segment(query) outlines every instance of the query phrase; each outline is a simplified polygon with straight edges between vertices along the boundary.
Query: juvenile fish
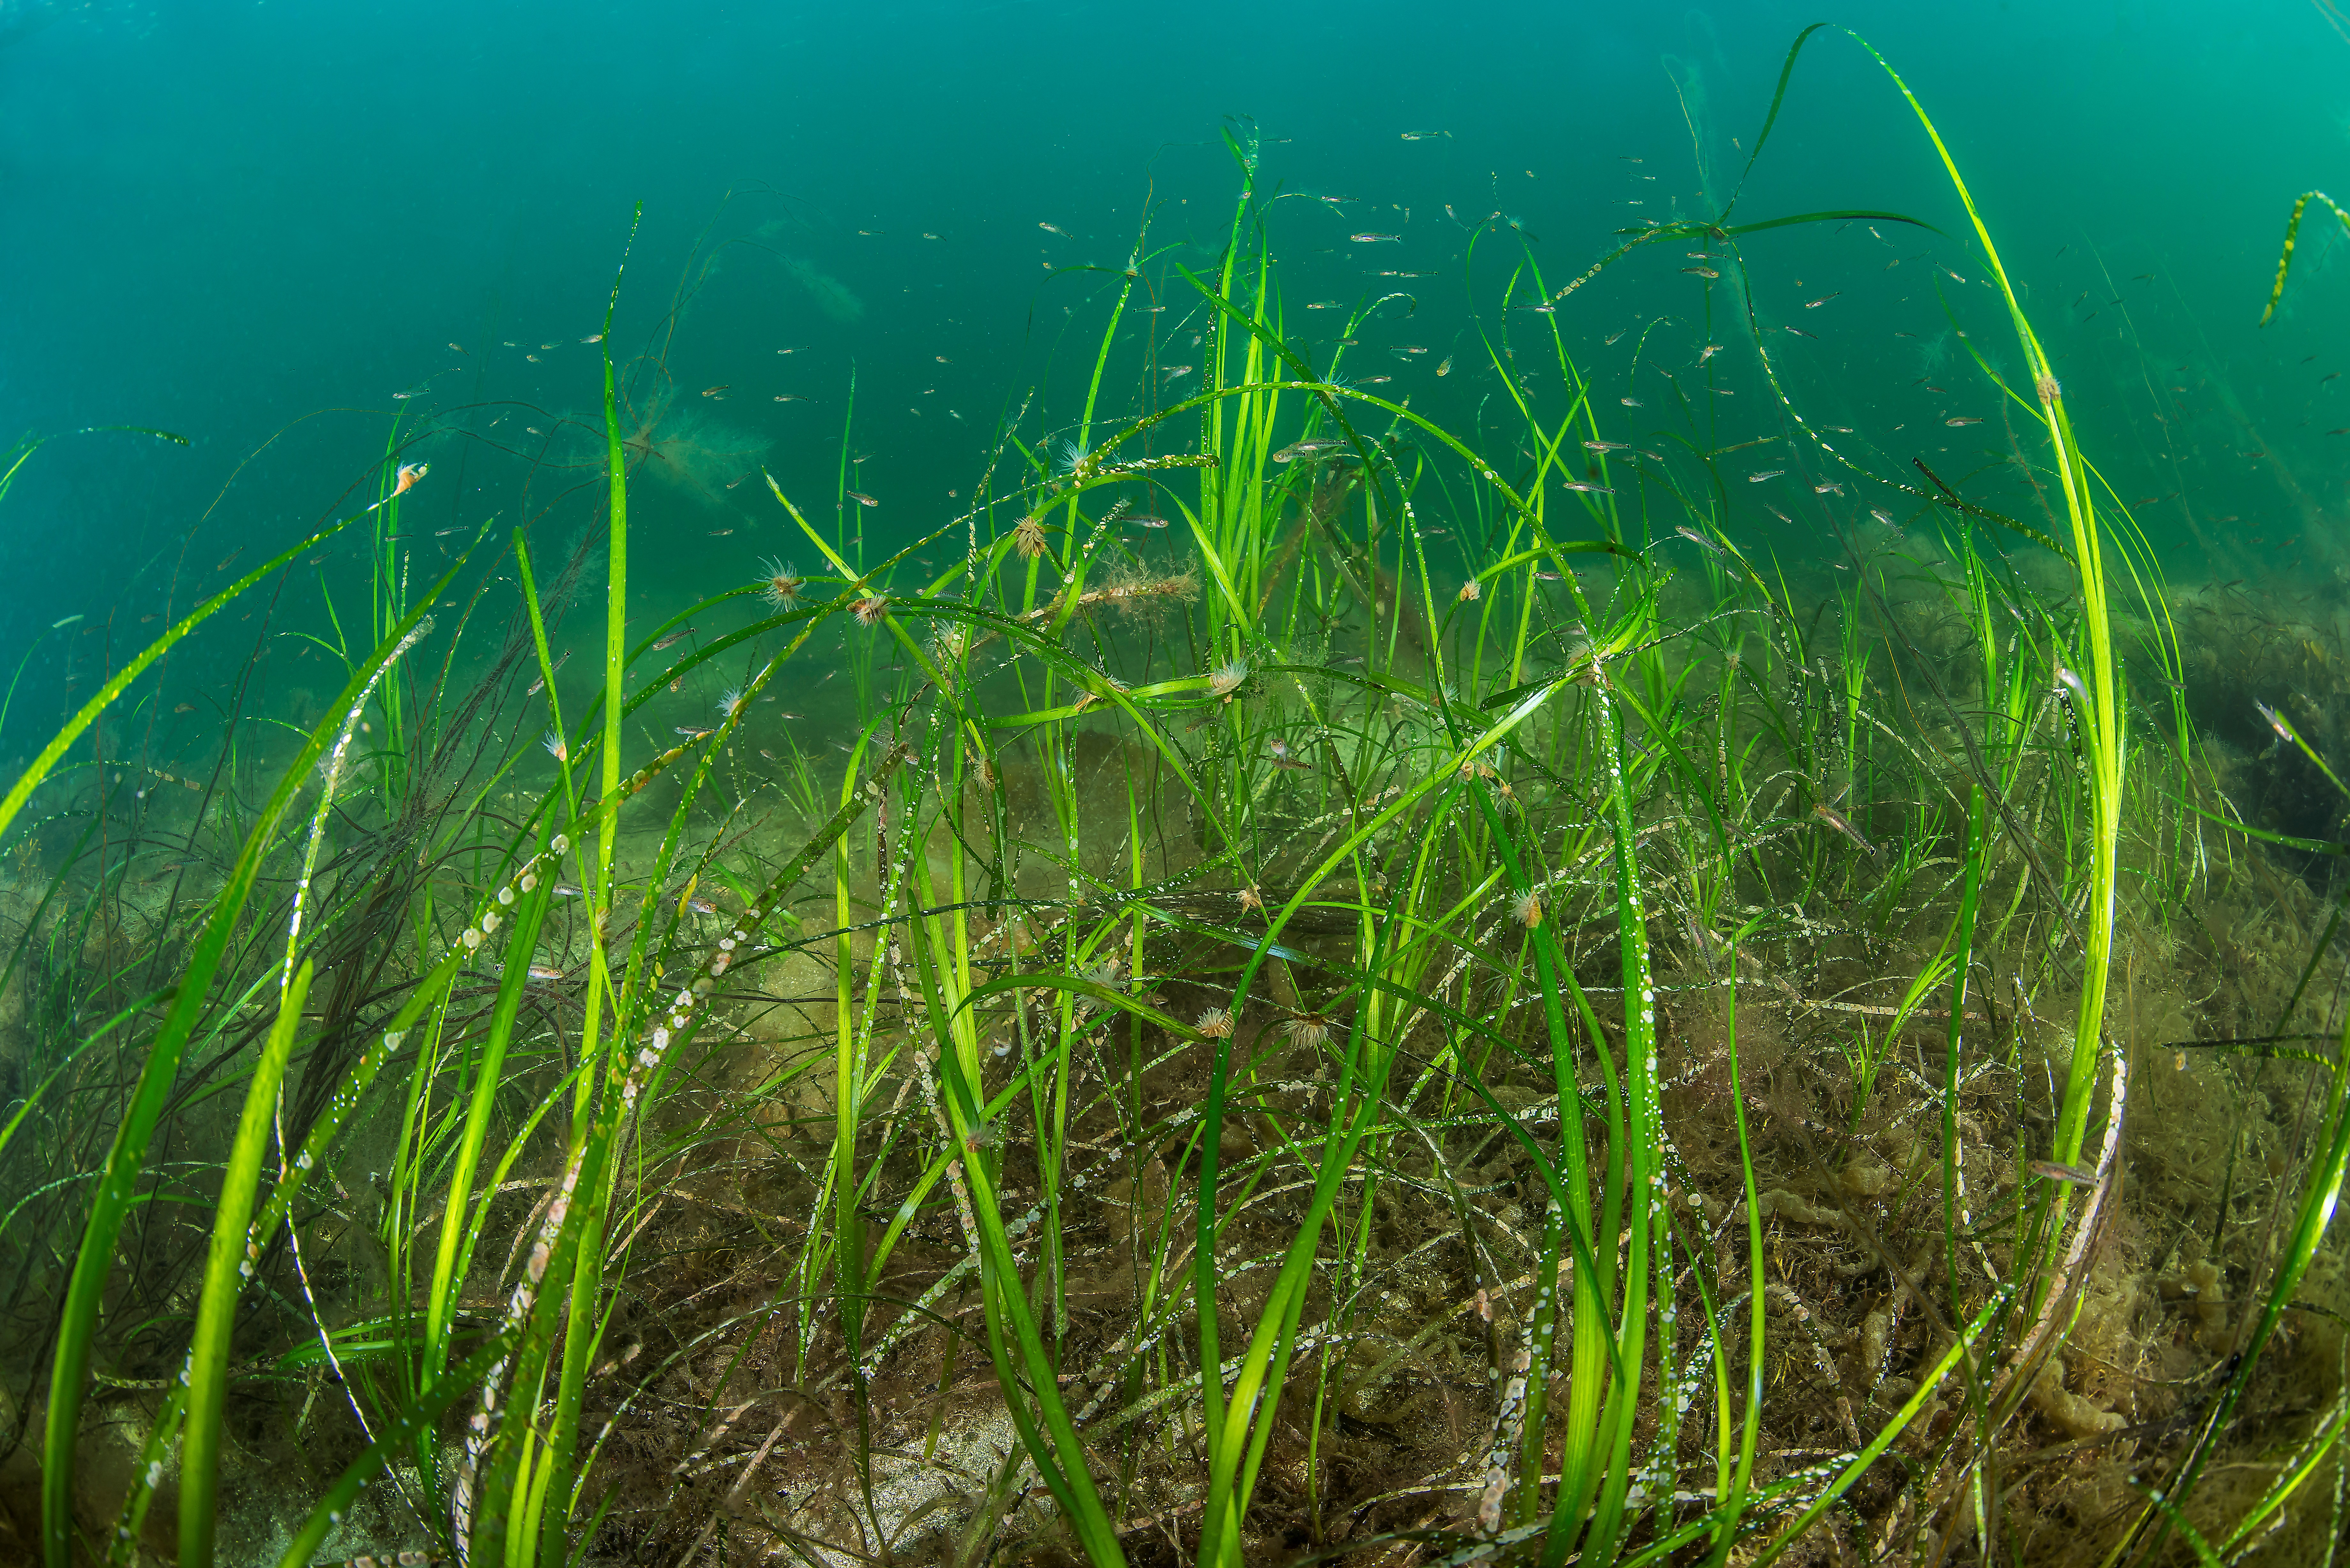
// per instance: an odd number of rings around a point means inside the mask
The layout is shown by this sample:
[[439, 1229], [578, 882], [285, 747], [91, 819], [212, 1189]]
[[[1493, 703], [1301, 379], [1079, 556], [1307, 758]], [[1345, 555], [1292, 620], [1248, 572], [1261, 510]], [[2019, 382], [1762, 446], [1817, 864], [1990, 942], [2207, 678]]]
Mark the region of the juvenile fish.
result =
[[1953, 417], [1945, 421], [1946, 425], [1951, 427], [1961, 427], [1981, 422], [1981, 417]]
[[1170, 521], [1167, 517], [1151, 514], [1136, 514], [1124, 519], [1130, 524], [1146, 529], [1164, 529], [1170, 527]]
[[1842, 815], [1824, 805], [1814, 806], [1813, 815], [1825, 824], [1848, 837], [1873, 858], [1879, 854], [1876, 847], [1867, 840]]
[[1284, 464], [1304, 457], [1310, 457], [1347, 446], [1347, 442], [1337, 438], [1309, 438], [1301, 440], [1275, 452], [1271, 460], [1277, 464]]
[[1700, 265], [1682, 268], [1683, 273], [1711, 280], [1719, 278], [1720, 273], [1715, 269]]
[[848, 498], [866, 507], [878, 507], [879, 504], [876, 498], [864, 493], [852, 489], [845, 492]]
[[1578, 481], [1568, 481], [1564, 483], [1564, 488], [1571, 492], [1604, 494], [1611, 494], [1616, 493], [1612, 488], [1593, 483]]
[[[545, 674], [533, 680], [525, 692], [525, 696], [533, 696], [543, 691], [546, 683]], [[556, 661], [553, 668], [557, 673], [571, 655], [567, 651]]]
[[692, 633], [696, 629], [691, 627], [684, 627], [656, 641], [651, 646], [651, 651], [660, 651], [665, 649]]
[[1759, 483], [1783, 475], [1787, 471], [1780, 470], [1769, 470], [1750, 473], [1748, 477], [1749, 483]]
[[1363, 244], [1399, 242], [1402, 236], [1399, 234], [1365, 232], [1352, 234], [1348, 237], [1352, 243]]
[[2027, 1168], [2033, 1175], [2055, 1181], [2085, 1186], [2095, 1186], [2099, 1179], [2094, 1170], [2045, 1159], [2036, 1159], [2027, 1163]]

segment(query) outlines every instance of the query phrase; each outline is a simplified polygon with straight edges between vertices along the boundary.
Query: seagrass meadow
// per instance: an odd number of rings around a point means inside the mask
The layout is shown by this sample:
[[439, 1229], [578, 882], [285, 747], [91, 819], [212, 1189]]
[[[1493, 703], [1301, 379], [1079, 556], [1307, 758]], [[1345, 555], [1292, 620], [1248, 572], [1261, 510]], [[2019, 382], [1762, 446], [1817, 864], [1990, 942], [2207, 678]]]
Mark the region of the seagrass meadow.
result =
[[[2040, 304], [1936, 108], [1857, 34], [1811, 27], [1787, 48], [1750, 142], [1562, 268], [1521, 216], [1445, 206], [1443, 262], [1412, 265], [1428, 213], [1302, 188], [1279, 140], [1236, 116], [1211, 135], [1215, 193], [1131, 205], [1114, 260], [1049, 252], [1027, 319], [1045, 364], [993, 389], [994, 414], [846, 365], [785, 438], [741, 411], [771, 395], [716, 364], [727, 288], [764, 276], [826, 332], [852, 332], [885, 302], [796, 206], [731, 195], [669, 281], [619, 210], [597, 320], [527, 351], [551, 394], [420, 382], [338, 460], [364, 478], [317, 523], [158, 572], [157, 613], [58, 620], [13, 652], [0, 748], [0, 1559], [83, 1565], [1060, 1564], [2331, 1563], [2350, 1521], [2350, 1277], [2331, 1223], [2349, 1158], [2350, 603], [2334, 485], [2285, 438], [2271, 452], [2219, 369]], [[1825, 54], [1862, 66], [1879, 133], [1918, 154], [1908, 203], [1764, 206], [1750, 194]], [[2244, 284], [2274, 314], [2336, 286], [2307, 253], [2350, 231], [2330, 197], [2282, 191], [2283, 259]], [[2215, 515], [2128, 490], [2206, 484], [2208, 443], [2275, 482], [2249, 568]], [[174, 451], [178, 434], [118, 425], [27, 438], [0, 461], [0, 522], [31, 528], [26, 486], [69, 450]], [[1919, 363], [1915, 385], [1868, 401], [1828, 339], [1854, 316]], [[899, 468], [863, 435], [882, 399], [958, 437]]]

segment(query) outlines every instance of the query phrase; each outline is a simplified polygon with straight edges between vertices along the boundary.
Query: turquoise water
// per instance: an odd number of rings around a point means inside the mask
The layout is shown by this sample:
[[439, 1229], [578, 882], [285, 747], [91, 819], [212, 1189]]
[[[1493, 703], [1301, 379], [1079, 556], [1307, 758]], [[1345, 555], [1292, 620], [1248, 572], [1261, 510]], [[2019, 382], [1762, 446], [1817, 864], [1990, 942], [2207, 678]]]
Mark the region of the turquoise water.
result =
[[[1734, 211], [1744, 222], [1827, 208], [1909, 213], [1941, 233], [1881, 221], [1793, 228], [1745, 240], [1758, 340], [1729, 277], [1711, 286], [1655, 246], [1539, 317], [1500, 311], [1509, 268], [1531, 255], [1554, 292], [1645, 218], [1711, 214], [1738, 182], [1804, 12], [1510, 5], [1323, 7], [903, 5], [834, 7], [10, 5], [0, 55], [9, 243], [0, 254], [0, 430], [47, 432], [121, 421], [184, 433], [185, 449], [111, 434], [51, 445], [25, 470], [0, 533], [0, 645], [18, 649], [61, 615], [88, 618], [35, 653], [19, 711], [45, 719], [95, 643], [136, 644], [140, 622], [370, 498], [392, 419], [434, 470], [403, 513], [422, 566], [492, 516], [555, 551], [593, 520], [594, 334], [639, 202], [644, 212], [612, 340], [663, 455], [639, 487], [638, 586], [653, 611], [743, 577], [787, 539], [757, 469], [828, 518], [846, 483], [881, 503], [853, 516], [879, 545], [954, 516], [1023, 399], [1028, 442], [1070, 433], [1113, 278], [1072, 265], [1125, 265], [1143, 230], [1153, 314], [1134, 313], [1103, 406], [1118, 414], [1180, 391], [1199, 310], [1178, 266], [1209, 266], [1223, 244], [1239, 176], [1222, 131], [1253, 120], [1278, 251], [1288, 328], [1326, 368], [1341, 312], [1304, 307], [1392, 293], [1341, 367], [1468, 435], [1503, 388], [1481, 337], [1557, 327], [1587, 373], [1608, 434], [1712, 450], [1787, 431], [1759, 372], [1758, 339], [1806, 418], [1862, 429], [1879, 472], [1924, 459], [1994, 506], [2029, 502], [1996, 468], [1998, 401], [1952, 333], [1970, 327], [1994, 366], [2012, 369], [2013, 344], [1930, 145], [1883, 73], [1842, 36], [1816, 36]], [[2209, 6], [2005, 5], [1847, 10], [1935, 115], [2064, 373], [2074, 420], [2183, 580], [2332, 569], [2350, 380], [2330, 381], [2349, 304], [2330, 217], [2313, 221], [2279, 321], [2257, 328], [2292, 198], [2336, 180], [2350, 146], [2350, 45], [2315, 5], [2221, 26]], [[1899, 496], [1813, 493], [1808, 469], [1726, 497], [1731, 532], [1799, 557]], [[1690, 415], [1674, 400], [1708, 342], [1717, 394]], [[193, 656], [233, 669], [251, 645], [210, 634]]]

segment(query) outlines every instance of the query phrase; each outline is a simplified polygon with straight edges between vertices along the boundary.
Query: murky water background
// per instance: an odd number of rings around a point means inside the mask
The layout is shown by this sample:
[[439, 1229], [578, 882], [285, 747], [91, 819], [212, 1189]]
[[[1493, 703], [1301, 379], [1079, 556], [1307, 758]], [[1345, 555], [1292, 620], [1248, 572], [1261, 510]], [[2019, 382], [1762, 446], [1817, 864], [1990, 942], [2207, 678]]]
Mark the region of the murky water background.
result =
[[[16, 591], [0, 623], [9, 647], [64, 613], [134, 618], [240, 547], [257, 552], [345, 506], [400, 410], [500, 437], [411, 504], [434, 528], [542, 517], [556, 491], [522, 488], [542, 450], [526, 431], [596, 407], [588, 349], [636, 202], [646, 207], [615, 342], [664, 354], [672, 410], [707, 461], [649, 515], [676, 540], [640, 586], [658, 599], [746, 572], [777, 528], [773, 506], [725, 484], [764, 462], [795, 495], [832, 502], [854, 375], [853, 486], [881, 499], [868, 525], [896, 538], [941, 521], [1022, 388], [1087, 374], [1102, 276], [1050, 277], [1039, 264], [1126, 263], [1146, 203], [1168, 325], [1191, 309], [1167, 264], [1204, 265], [1222, 245], [1235, 171], [1218, 137], [1224, 115], [1253, 115], [1266, 140], [1267, 182], [1356, 202], [1278, 207], [1293, 320], [1312, 302], [1406, 286], [1353, 368], [1458, 428], [1500, 387], [1470, 333], [1459, 216], [1515, 215], [1555, 289], [1640, 219], [1700, 211], [1736, 187], [1800, 16], [1763, 6], [1629, 14], [1525, 5], [1288, 13], [1216, 4], [1170, 16], [1107, 6], [900, 5], [868, 8], [203, 5], [17, 7], [0, 60], [10, 241], [0, 259], [0, 429], [45, 431], [124, 421], [185, 433], [187, 450], [106, 436], [51, 447], [21, 476], [0, 560]], [[2308, 532], [2297, 505], [2337, 505], [2331, 430], [2350, 421], [2350, 382], [2324, 381], [2350, 298], [2330, 284], [2334, 242], [2315, 225], [2282, 320], [2256, 330], [2288, 202], [2350, 156], [2349, 46], [2309, 6], [2216, 32], [2207, 7], [2085, 5], [1849, 11], [1936, 114], [2049, 336], [2073, 358], [2068, 398], [2127, 498], [2186, 496], [2146, 513], [2184, 576], [2234, 576], [2241, 552]], [[1792, 323], [1817, 338], [1777, 338], [1809, 410], [1991, 415], [1933, 290], [1987, 328], [1992, 301], [1929, 270], [1963, 255], [1962, 222], [1920, 132], [1880, 72], [1846, 41], [1824, 37], [1805, 54], [1775, 138], [1735, 209], [1747, 220], [1830, 207], [1911, 213], [1946, 233], [1800, 230], [1749, 244], [1765, 339]], [[1646, 355], [1675, 368], [1741, 324], [1706, 317], [1698, 284], [1656, 265], [1579, 295], [1555, 323], [1596, 379], [1629, 375], [1629, 324], [1670, 316]], [[1757, 494], [1732, 498], [1731, 523], [1799, 553], [1825, 521]], [[28, 668], [25, 714], [46, 719], [71, 645], [54, 639]], [[667, 315], [698, 240], [723, 248], [671, 334]], [[1492, 286], [1509, 259], [1488, 243], [1478, 281]], [[1161, 369], [1197, 360], [1180, 338], [1159, 345]], [[1750, 387], [1751, 349], [1716, 365]]]

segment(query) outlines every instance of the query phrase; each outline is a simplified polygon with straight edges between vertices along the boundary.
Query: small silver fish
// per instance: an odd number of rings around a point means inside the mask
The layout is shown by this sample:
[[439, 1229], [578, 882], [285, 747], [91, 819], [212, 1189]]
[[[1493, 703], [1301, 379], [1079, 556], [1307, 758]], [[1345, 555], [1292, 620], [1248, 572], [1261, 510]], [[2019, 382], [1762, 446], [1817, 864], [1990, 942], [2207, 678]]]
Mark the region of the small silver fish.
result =
[[1267, 742], [1267, 750], [1276, 766], [1294, 771], [1310, 771], [1312, 765], [1299, 758], [1294, 749], [1281, 737], [1274, 737]]
[[1889, 527], [1898, 527], [1894, 519], [1888, 513], [1881, 509], [1872, 508], [1869, 513], [1873, 518]]
[[[546, 676], [542, 675], [533, 680], [525, 692], [525, 697], [536, 695], [546, 688]], [[567, 651], [556, 661], [553, 668], [557, 673], [571, 655]]]
[[1148, 529], [1164, 529], [1170, 526], [1170, 520], [1165, 517], [1152, 514], [1138, 514], [1127, 517], [1123, 520], [1132, 525]]
[[1787, 471], [1780, 470], [1770, 470], [1752, 472], [1747, 476], [1749, 483], [1761, 483], [1782, 475]]
[[1402, 236], [1399, 234], [1365, 232], [1352, 234], [1348, 237], [1352, 243], [1363, 244], [1399, 242]]
[[866, 507], [879, 507], [879, 500], [868, 494], [853, 489], [845, 492], [848, 498]]
[[1815, 494], [1835, 494], [1840, 496], [1844, 493], [1842, 483], [1823, 483], [1814, 486]]
[[1824, 805], [1814, 807], [1813, 815], [1831, 827], [1843, 834], [1874, 858], [1878, 855], [1877, 848], [1867, 840], [1842, 815]]
[[1951, 427], [1960, 427], [1982, 422], [1981, 417], [1953, 417], [1945, 421], [1946, 425]]
[[1596, 452], [1605, 452], [1629, 449], [1627, 443], [1600, 441], [1585, 441], [1581, 444], [1587, 450]]
[[654, 642], [651, 646], [651, 651], [660, 651], [670, 647], [693, 632], [695, 628], [687, 626]]
[[558, 982], [566, 979], [566, 971], [559, 968], [545, 964], [533, 963], [527, 966], [526, 973], [528, 980], [550, 982]]
[[2036, 1159], [2027, 1163], [2027, 1168], [2033, 1175], [2055, 1181], [2085, 1186], [2095, 1186], [2099, 1179], [2095, 1170], [2045, 1159]]
[[1579, 481], [1568, 481], [1564, 483], [1564, 488], [1571, 492], [1604, 494], [1611, 494], [1616, 493], [1612, 488], [1593, 483]]
[[563, 898], [577, 898], [584, 896], [583, 889], [577, 886], [567, 883], [556, 883], [551, 890], [553, 897]]
[[1068, 232], [1053, 223], [1046, 222], [1039, 222], [1038, 226], [1041, 230], [1054, 234], [1062, 237], [1073, 237]]

